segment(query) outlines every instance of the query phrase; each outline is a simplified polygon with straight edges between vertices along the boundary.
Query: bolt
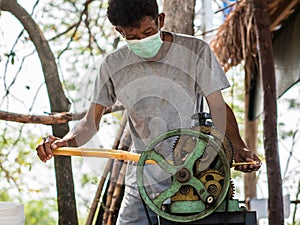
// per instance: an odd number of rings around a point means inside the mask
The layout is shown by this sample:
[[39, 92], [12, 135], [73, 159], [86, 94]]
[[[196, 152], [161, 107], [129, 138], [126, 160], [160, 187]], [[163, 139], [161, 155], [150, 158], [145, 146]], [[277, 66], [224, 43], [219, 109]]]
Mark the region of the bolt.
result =
[[190, 178], [190, 171], [186, 168], [182, 168], [178, 171], [177, 171], [176, 175], [176, 179], [180, 182], [182, 183], [187, 182]]
[[180, 171], [179, 172], [179, 176], [183, 178], [186, 176], [186, 172], [182, 170]]
[[208, 196], [206, 200], [206, 201], [208, 204], [212, 204], [214, 201], [214, 197], [212, 196]]
[[182, 186], [180, 189], [180, 193], [184, 195], [186, 195], [190, 192], [190, 188], [187, 186]]

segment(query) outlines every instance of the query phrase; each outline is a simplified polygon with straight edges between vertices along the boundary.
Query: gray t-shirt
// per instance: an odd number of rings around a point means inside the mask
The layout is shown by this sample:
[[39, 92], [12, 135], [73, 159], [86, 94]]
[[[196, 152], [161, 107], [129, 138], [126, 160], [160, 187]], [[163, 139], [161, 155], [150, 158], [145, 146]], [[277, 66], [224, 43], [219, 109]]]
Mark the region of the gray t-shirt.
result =
[[[118, 100], [127, 110], [128, 120], [133, 142], [133, 146], [131, 151], [140, 153], [150, 141], [159, 135], [169, 130], [180, 128], [187, 128], [192, 125], [191, 116], [196, 112], [195, 107], [201, 96], [206, 96], [218, 90], [221, 90], [229, 86], [228, 80], [208, 44], [202, 40], [191, 36], [181, 35], [172, 33], [173, 37], [173, 42], [168, 50], [159, 61], [147, 61], [137, 56], [125, 46], [122, 47], [106, 56], [101, 64], [95, 83], [95, 87], [91, 97], [91, 101], [106, 107], [113, 105]], [[135, 163], [129, 163], [126, 180], [127, 187], [126, 191], [131, 191], [136, 195], [136, 172]], [[164, 182], [170, 175], [166, 174], [159, 170], [153, 169], [152, 166], [148, 166], [150, 171], [144, 172], [149, 176], [146, 180], [152, 184]], [[172, 158], [172, 143], [167, 143], [159, 147], [159, 152], [167, 158]], [[163, 53], [164, 44], [160, 49]], [[164, 189], [162, 184], [157, 187]]]

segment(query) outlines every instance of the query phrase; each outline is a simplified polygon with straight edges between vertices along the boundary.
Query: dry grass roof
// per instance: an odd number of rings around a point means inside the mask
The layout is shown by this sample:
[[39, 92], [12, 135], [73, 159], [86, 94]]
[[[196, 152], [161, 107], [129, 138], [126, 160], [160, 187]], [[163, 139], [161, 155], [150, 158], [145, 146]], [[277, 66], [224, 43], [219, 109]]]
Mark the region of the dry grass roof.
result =
[[[211, 46], [219, 60], [225, 71], [234, 66], [240, 64], [242, 60], [246, 59], [247, 63], [251, 63], [251, 59], [255, 57], [257, 53], [256, 42], [255, 25], [254, 27], [252, 8], [248, 0], [241, 0], [236, 3], [233, 10], [231, 12], [227, 17], [223, 25], [219, 28], [217, 33], [211, 43]], [[269, 0], [268, 3], [269, 13], [271, 21], [270, 31], [273, 32], [283, 26], [285, 22], [299, 7], [300, 0]]]

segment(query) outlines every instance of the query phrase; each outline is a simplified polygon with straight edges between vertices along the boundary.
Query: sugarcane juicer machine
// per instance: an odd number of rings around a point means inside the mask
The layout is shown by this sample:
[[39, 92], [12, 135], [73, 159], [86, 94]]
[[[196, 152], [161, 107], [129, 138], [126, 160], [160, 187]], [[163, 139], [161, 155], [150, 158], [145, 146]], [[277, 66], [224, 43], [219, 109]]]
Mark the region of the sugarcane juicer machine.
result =
[[[234, 194], [234, 186], [231, 177], [230, 169], [233, 161], [233, 148], [231, 143], [223, 132], [218, 129], [212, 124], [210, 115], [206, 113], [198, 113], [191, 118], [197, 120], [196, 125], [191, 128], [185, 129], [177, 129], [166, 132], [156, 138], [147, 145], [138, 162], [137, 173], [137, 181], [139, 190], [141, 197], [147, 206], [164, 220], [169, 221], [167, 224], [225, 224], [224, 219], [225, 213], [228, 219], [226, 224], [239, 224], [256, 225], [255, 214], [249, 216], [245, 208], [239, 206], [239, 201], [233, 198]], [[168, 188], [154, 196], [145, 188], [144, 177], [146, 162], [149, 160], [155, 161], [157, 166], [165, 172], [170, 174], [170, 184]], [[168, 159], [155, 150], [161, 143], [168, 140], [173, 140], [173, 160]], [[241, 222], [229, 222], [239, 220], [236, 218], [231, 218], [231, 215], [244, 217]], [[221, 215], [222, 222], [218, 223], [215, 221], [218, 217], [213, 215]]]

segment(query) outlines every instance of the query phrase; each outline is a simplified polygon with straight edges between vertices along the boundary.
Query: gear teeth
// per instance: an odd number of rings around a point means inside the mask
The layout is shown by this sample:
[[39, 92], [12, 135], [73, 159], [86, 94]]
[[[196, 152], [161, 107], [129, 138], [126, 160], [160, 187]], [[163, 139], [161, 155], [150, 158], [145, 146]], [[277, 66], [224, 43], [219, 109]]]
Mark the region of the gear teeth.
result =
[[176, 140], [175, 138], [172, 148], [172, 150], [173, 152], [178, 142], [179, 138], [180, 137], [176, 137]]
[[202, 175], [209, 174], [210, 173], [214, 173], [224, 176], [224, 172], [216, 169], [209, 169], [205, 171], [205, 173], [204, 171]]
[[172, 153], [172, 159], [174, 163], [175, 161], [175, 155], [174, 151], [176, 147], [176, 146], [178, 143], [180, 137], [178, 135], [175, 139], [174, 137], [174, 140], [171, 151]]
[[233, 198], [235, 194], [235, 188], [233, 180], [231, 178], [230, 182], [229, 191], [229, 199], [233, 199]]

